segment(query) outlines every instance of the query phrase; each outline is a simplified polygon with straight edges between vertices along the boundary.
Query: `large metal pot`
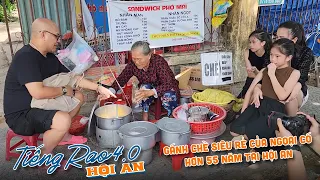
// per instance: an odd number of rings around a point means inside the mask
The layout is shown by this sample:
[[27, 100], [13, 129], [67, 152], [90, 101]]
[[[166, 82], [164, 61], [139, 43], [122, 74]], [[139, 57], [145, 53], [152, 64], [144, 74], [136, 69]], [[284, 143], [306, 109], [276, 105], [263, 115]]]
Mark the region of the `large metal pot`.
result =
[[119, 128], [118, 132], [123, 144], [126, 149], [130, 149], [131, 147], [135, 145], [139, 145], [141, 148], [141, 150], [147, 150], [154, 147], [155, 143], [156, 143], [156, 139], [155, 135], [159, 130], [155, 124], [149, 122], [141, 121], [135, 121], [137, 122], [132, 122], [124, 125]]
[[96, 128], [96, 136], [99, 147], [104, 148], [116, 148], [116, 147], [121, 145], [121, 140], [117, 132], [117, 130], [103, 130], [97, 127]]
[[97, 119], [97, 125], [100, 129], [107, 130], [117, 130], [123, 125], [129, 123], [132, 119], [132, 112], [131, 108], [125, 105], [115, 104], [110, 104], [112, 105], [107, 105], [97, 108], [94, 113], [96, 115]]
[[169, 145], [174, 144], [175, 146], [182, 145], [186, 145], [190, 143], [190, 131], [183, 133], [176, 133], [161, 131], [161, 140], [164, 144]]
[[157, 122], [157, 125], [158, 127], [161, 131], [161, 140], [164, 144], [169, 145], [173, 144], [177, 146], [178, 145], [186, 145], [190, 143], [190, 136], [191, 132], [190, 125], [186, 122], [185, 121], [172, 118], [163, 118]]
[[[152, 148], [150, 149], [142, 151], [141, 149], [140, 153], [136, 159], [131, 162], [133, 162], [144, 161], [145, 166], [146, 165], [150, 164], [153, 158], [152, 153], [153, 149]], [[124, 153], [125, 157], [124, 157], [126, 160], [126, 162], [130, 162], [128, 159], [129, 150], [128, 149], [124, 149]], [[134, 156], [136, 154], [137, 150], [135, 149], [131, 152], [131, 156]]]

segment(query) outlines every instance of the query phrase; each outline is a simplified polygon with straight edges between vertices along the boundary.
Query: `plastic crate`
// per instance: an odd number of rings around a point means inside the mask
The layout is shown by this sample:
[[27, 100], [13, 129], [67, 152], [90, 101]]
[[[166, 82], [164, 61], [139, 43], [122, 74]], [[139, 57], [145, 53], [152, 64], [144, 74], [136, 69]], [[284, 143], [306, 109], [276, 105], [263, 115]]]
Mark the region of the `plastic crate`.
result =
[[112, 66], [116, 65], [116, 60], [115, 55], [119, 56], [117, 57], [119, 64], [125, 64], [126, 52], [120, 52], [116, 53], [101, 51], [99, 51], [97, 52], [96, 53], [99, 58], [99, 61], [92, 65], [92, 67], [98, 67]]

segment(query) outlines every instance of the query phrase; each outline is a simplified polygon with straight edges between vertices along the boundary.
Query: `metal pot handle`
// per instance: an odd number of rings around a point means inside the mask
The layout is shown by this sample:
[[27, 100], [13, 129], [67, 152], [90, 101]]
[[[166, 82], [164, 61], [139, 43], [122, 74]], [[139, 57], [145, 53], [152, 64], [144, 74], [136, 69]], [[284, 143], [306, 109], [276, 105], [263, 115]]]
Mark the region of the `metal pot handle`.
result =
[[105, 102], [104, 105], [108, 105], [115, 104], [113, 102]]
[[123, 122], [123, 118], [113, 118], [111, 121], [113, 125], [114, 123], [114, 121], [120, 121], [121, 124]]
[[121, 139], [125, 138], [124, 137], [122, 133], [118, 130], [116, 131]]
[[179, 135], [179, 141], [181, 139], [183, 134], [181, 132]]

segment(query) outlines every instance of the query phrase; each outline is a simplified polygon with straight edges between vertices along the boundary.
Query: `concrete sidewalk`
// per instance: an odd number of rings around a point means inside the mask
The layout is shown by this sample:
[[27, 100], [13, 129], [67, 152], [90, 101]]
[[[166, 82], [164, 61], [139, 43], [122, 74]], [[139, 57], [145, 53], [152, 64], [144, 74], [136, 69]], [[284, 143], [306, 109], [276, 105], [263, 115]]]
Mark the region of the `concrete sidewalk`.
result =
[[[0, 117], [4, 115], [3, 110], [3, 96], [5, 79], [8, 69], [9, 65], [12, 60], [12, 59], [9, 42], [8, 38], [8, 34], [7, 32], [5, 23], [0, 22]], [[21, 35], [20, 25], [19, 22], [12, 22], [14, 23], [10, 23], [9, 28], [10, 26], [10, 33], [12, 44], [13, 51], [15, 52], [23, 46]]]
[[[183, 167], [180, 171], [173, 172], [171, 160], [169, 157], [158, 155], [159, 146], [157, 144], [153, 151], [153, 161], [148, 166], [147, 164], [145, 173], [124, 175], [120, 175], [118, 171], [117, 175], [108, 177], [108, 179], [147, 179], [176, 179], [197, 180], [212, 179], [240, 179], [246, 180], [279, 179], [287, 179], [286, 161], [282, 160], [277, 160], [272, 163], [270, 162], [260, 162], [260, 168], [255, 170], [247, 168], [245, 163], [224, 165], [208, 166], [187, 168]], [[60, 178], [81, 179], [86, 179], [86, 173], [84, 169], [73, 168], [67, 171], [56, 172], [52, 175], [47, 175], [45, 169], [33, 168], [21, 168], [15, 172], [12, 169], [17, 159], [13, 159], [10, 161], [5, 161], [5, 135], [8, 128], [3, 122], [0, 128], [0, 136], [2, 140], [0, 146], [0, 175], [1, 179], [56, 179]], [[308, 174], [309, 180], [314, 180], [319, 177], [319, 158], [312, 153], [307, 147], [303, 146], [302, 150], [304, 161]], [[309, 87], [310, 93], [309, 101], [303, 109], [303, 111], [309, 114], [316, 114], [317, 117], [320, 117], [319, 109], [320, 101], [320, 88]], [[95, 139], [95, 137], [89, 137], [87, 144], [94, 151], [100, 152], [104, 149], [99, 148]], [[73, 152], [73, 150], [68, 150], [66, 145], [64, 146], [56, 148], [56, 152], [63, 152], [68, 158]], [[229, 134], [229, 129], [227, 129], [223, 135], [219, 137], [216, 141], [223, 140], [231, 140], [231, 136]], [[215, 153], [211, 152], [206, 154], [197, 154], [197, 156], [204, 156], [216, 154], [219, 155], [229, 153], [227, 152], [223, 152]], [[116, 168], [120, 169], [120, 162], [114, 162], [110, 161], [108, 164], [113, 163], [117, 164]], [[107, 152], [114, 152], [111, 149]], [[83, 163], [81, 164], [88, 166]]]

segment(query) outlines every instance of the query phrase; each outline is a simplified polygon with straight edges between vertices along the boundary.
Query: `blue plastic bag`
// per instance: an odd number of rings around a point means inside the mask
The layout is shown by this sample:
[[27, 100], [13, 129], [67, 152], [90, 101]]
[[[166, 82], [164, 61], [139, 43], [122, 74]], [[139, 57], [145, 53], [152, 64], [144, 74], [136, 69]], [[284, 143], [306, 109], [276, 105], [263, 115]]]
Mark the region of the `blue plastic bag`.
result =
[[314, 55], [319, 57], [320, 55], [320, 32], [316, 32], [318, 33], [311, 33], [307, 36], [307, 40], [306, 42], [308, 47], [313, 50]]

